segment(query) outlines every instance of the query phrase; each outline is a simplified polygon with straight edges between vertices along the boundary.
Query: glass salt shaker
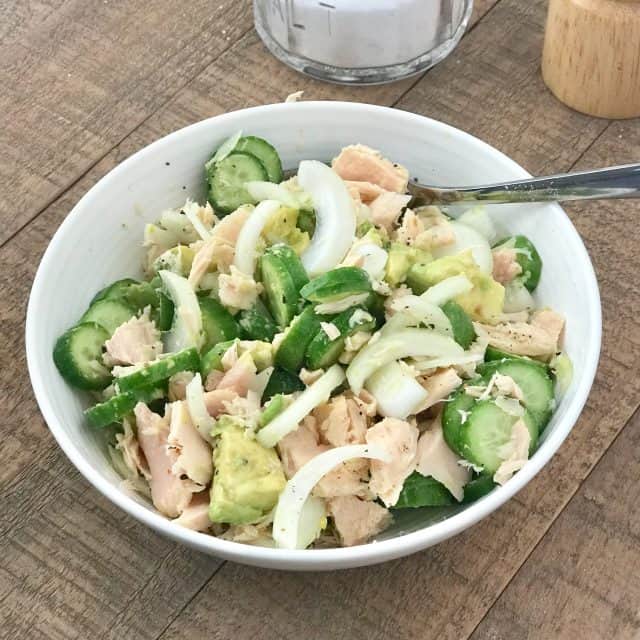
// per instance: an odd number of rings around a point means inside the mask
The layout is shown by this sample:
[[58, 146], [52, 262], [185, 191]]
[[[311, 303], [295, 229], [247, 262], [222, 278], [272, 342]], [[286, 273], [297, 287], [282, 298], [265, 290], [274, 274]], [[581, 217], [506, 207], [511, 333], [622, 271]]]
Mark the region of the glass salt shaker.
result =
[[281, 61], [303, 73], [322, 80], [350, 84], [376, 84], [389, 82], [420, 73], [440, 61], [450, 53], [463, 35], [471, 13], [473, 0], [254, 0], [254, 14], [256, 30], [269, 50]]

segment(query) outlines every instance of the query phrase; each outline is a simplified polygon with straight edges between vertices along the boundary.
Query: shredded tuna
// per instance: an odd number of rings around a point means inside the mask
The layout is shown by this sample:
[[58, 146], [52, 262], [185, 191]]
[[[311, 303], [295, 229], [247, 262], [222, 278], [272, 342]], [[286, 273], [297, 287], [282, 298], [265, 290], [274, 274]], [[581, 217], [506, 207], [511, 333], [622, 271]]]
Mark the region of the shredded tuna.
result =
[[350, 194], [356, 203], [361, 203], [369, 204], [379, 196], [385, 193], [385, 189], [373, 183], [364, 181], [354, 181], [346, 180], [345, 182]]
[[532, 314], [531, 322], [532, 326], [542, 329], [555, 341], [556, 351], [559, 351], [560, 342], [565, 323], [564, 317], [560, 314], [549, 309], [543, 309]]
[[208, 530], [211, 526], [211, 522], [208, 515], [209, 505], [209, 499], [208, 492], [204, 491], [194, 495], [191, 501], [179, 517], [172, 521], [186, 528], [203, 532]]
[[408, 204], [412, 196], [391, 192], [386, 192], [375, 199], [369, 206], [373, 222], [390, 232], [402, 211]]
[[530, 434], [523, 420], [519, 419], [514, 424], [512, 428], [511, 437], [508, 443], [501, 448], [499, 455], [503, 460], [493, 477], [494, 481], [498, 484], [503, 484], [512, 477], [514, 473], [522, 468], [526, 463], [528, 459], [530, 442], [531, 439]]
[[341, 336], [340, 332], [336, 325], [330, 322], [320, 322], [320, 326], [323, 331], [327, 337], [331, 340], [335, 340]]
[[207, 410], [210, 415], [215, 418], [222, 414], [226, 411], [226, 403], [230, 402], [237, 398], [238, 394], [234, 391], [230, 389], [216, 389], [211, 391], [205, 392], [204, 397]]
[[389, 511], [374, 502], [362, 500], [352, 496], [336, 497], [328, 501], [328, 509], [343, 545], [352, 546], [365, 543], [390, 525], [392, 518]]
[[367, 444], [374, 444], [389, 452], [392, 460], [388, 463], [373, 459], [370, 464], [371, 468], [371, 479], [369, 485], [370, 490], [381, 499], [387, 507], [395, 505], [398, 499], [405, 479], [411, 474], [415, 467], [417, 450], [417, 443], [419, 433], [417, 427], [405, 421], [392, 418], [386, 418], [366, 431], [366, 440]]
[[256, 375], [257, 369], [249, 352], [244, 352], [224, 375], [217, 385], [217, 390], [229, 390], [233, 391], [240, 396], [245, 396]]
[[124, 462], [127, 467], [133, 474], [143, 476], [147, 481], [151, 477], [148, 465], [130, 422], [126, 417], [123, 421], [123, 433], [117, 433], [115, 437], [116, 439], [116, 449], [121, 452]]
[[426, 401], [420, 408], [421, 411], [426, 409], [444, 400], [462, 383], [462, 379], [458, 375], [453, 367], [448, 367], [420, 380], [419, 381], [428, 394]]
[[149, 309], [148, 306], [140, 317], [134, 317], [117, 327], [111, 338], [105, 342], [106, 353], [104, 358], [106, 365], [128, 365], [145, 363], [156, 359], [162, 352], [162, 344], [159, 331], [149, 317]]
[[416, 240], [425, 230], [424, 224], [420, 217], [413, 211], [411, 209], [407, 209], [404, 214], [400, 227], [395, 231], [394, 238], [396, 241], [407, 245], [414, 245]]
[[403, 193], [407, 190], [409, 175], [407, 169], [386, 159], [377, 151], [363, 145], [358, 144], [344, 147], [332, 163], [332, 169], [345, 180], [370, 182], [390, 191]]
[[211, 391], [217, 388], [218, 385], [224, 376], [224, 372], [214, 369], [208, 373], [205, 382], [204, 387], [206, 391]]
[[498, 282], [502, 284], [506, 284], [510, 282], [516, 277], [522, 273], [522, 268], [517, 261], [517, 254], [515, 250], [510, 248], [499, 248], [492, 251], [493, 259], [493, 278]]
[[540, 326], [528, 323], [519, 322], [491, 325], [474, 322], [474, 328], [478, 336], [486, 340], [489, 345], [512, 354], [536, 357], [549, 357], [557, 351], [558, 344], [557, 337], [551, 334]]
[[221, 303], [227, 307], [232, 307], [238, 309], [249, 309], [254, 305], [258, 296], [262, 291], [262, 285], [258, 283], [250, 276], [240, 271], [234, 265], [230, 265], [230, 274], [221, 274], [219, 277], [219, 289], [218, 294]]
[[335, 447], [351, 444], [364, 444], [367, 427], [367, 417], [364, 410], [356, 400], [340, 395], [326, 403], [319, 406], [314, 410], [313, 414], [317, 421], [317, 426], [321, 439], [325, 442]]
[[311, 385], [319, 379], [323, 375], [324, 371], [323, 369], [309, 370], [303, 368], [298, 375], [301, 381], [307, 386]]
[[168, 390], [168, 397], [170, 401], [185, 400], [186, 396], [186, 387], [193, 378], [194, 374], [191, 372], [184, 371], [176, 374], [169, 379]]

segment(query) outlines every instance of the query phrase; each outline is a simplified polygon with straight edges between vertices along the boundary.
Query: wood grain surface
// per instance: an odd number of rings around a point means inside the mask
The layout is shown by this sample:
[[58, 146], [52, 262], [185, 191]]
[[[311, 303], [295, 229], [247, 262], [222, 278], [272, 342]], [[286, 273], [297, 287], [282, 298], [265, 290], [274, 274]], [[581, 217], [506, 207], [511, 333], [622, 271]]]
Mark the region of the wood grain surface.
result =
[[640, 266], [637, 202], [593, 203], [568, 209], [594, 260], [603, 298], [604, 340], [600, 369], [587, 408], [563, 447], [537, 478], [499, 511], [458, 537], [419, 554], [376, 567], [323, 574], [295, 574], [261, 570], [218, 561], [167, 541], [117, 510], [84, 481], [61, 453], [39, 415], [27, 378], [22, 335], [27, 296], [37, 265], [50, 237], [73, 205], [98, 179], [131, 153], [171, 130], [223, 111], [278, 101], [294, 90], [305, 89], [305, 97], [362, 101], [390, 105], [443, 120], [478, 135], [535, 173], [626, 162], [640, 158], [640, 121], [611, 123], [569, 111], [544, 88], [539, 69], [546, 4], [541, 0], [486, 0], [476, 3], [472, 27], [450, 58], [423, 76], [387, 86], [355, 89], [322, 84], [294, 73], [269, 56], [251, 28], [250, 2], [223, 0], [97, 2], [12, 0], [0, 4], [0, 221], [0, 339], [5, 367], [0, 368], [0, 401], [6, 415], [0, 426], [0, 638], [145, 638], [253, 638], [506, 638], [631, 638], [640, 636], [638, 561], [638, 418], [631, 419], [640, 404], [640, 289], [634, 276]]

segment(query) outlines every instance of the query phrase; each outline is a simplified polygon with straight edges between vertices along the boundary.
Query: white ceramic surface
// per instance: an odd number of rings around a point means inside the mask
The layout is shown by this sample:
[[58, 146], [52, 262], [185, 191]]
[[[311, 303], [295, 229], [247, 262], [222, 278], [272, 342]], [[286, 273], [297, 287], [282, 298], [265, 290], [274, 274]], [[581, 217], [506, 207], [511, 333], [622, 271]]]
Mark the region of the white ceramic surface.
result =
[[574, 362], [575, 378], [546, 430], [540, 446], [528, 464], [505, 485], [468, 507], [427, 514], [424, 510], [410, 510], [374, 543], [351, 548], [293, 551], [247, 546], [184, 529], [162, 517], [142, 498], [122, 492], [119, 480], [81, 416], [88, 399], [65, 385], [50, 357], [55, 339], [77, 320], [96, 291], [117, 278], [140, 275], [143, 223], [154, 220], [162, 209], [182, 204], [186, 196], [202, 197], [202, 165], [219, 143], [238, 130], [265, 137], [277, 146], [286, 169], [303, 159], [330, 159], [341, 146], [356, 142], [368, 144], [409, 168], [412, 176], [433, 184], [471, 184], [528, 176], [522, 168], [501, 153], [477, 139], [441, 123], [402, 111], [367, 105], [331, 102], [268, 105], [231, 113], [200, 122], [165, 137], [133, 155], [97, 183], [74, 207], [54, 236], [40, 264], [30, 296], [26, 325], [26, 344], [29, 370], [37, 401], [53, 435], [74, 465], [100, 492], [131, 515], [161, 533], [201, 551], [235, 561], [271, 568], [319, 570], [367, 565], [406, 555], [455, 535], [491, 513], [529, 482], [556, 451], [578, 418], [591, 387], [599, 355], [601, 332], [601, 312], [596, 277], [583, 243], [562, 209], [555, 205], [493, 208], [492, 214], [507, 230], [522, 232], [534, 241], [544, 261], [543, 277], [536, 293], [538, 300], [562, 312], [567, 317], [566, 348]]

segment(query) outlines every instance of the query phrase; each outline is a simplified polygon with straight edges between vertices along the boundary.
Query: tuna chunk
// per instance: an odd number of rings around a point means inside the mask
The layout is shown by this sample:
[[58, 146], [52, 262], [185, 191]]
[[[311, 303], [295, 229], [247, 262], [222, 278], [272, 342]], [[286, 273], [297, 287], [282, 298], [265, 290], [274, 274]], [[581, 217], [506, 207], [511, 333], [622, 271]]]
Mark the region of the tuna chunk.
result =
[[111, 338], [105, 342], [106, 351], [105, 362], [109, 365], [129, 365], [145, 363], [155, 359], [162, 353], [162, 344], [159, 331], [149, 317], [148, 307], [140, 317], [134, 317], [117, 327]]
[[544, 309], [534, 313], [531, 319], [531, 324], [535, 327], [542, 329], [550, 336], [553, 338], [556, 344], [556, 352], [559, 348], [559, 345], [563, 329], [564, 329], [565, 321], [564, 317], [550, 309]]
[[448, 222], [444, 221], [443, 223], [432, 226], [420, 233], [414, 241], [414, 245], [419, 248], [428, 251], [455, 243], [456, 238], [452, 227]]
[[[315, 417], [307, 416], [301, 425], [297, 429], [281, 439], [277, 446], [286, 476], [290, 478], [307, 462], [316, 456], [330, 449], [329, 445], [320, 443]], [[340, 465], [321, 479], [314, 489], [314, 495], [325, 498], [348, 495], [357, 495], [364, 496], [368, 495], [367, 485], [368, 465], [363, 463], [360, 459]]]
[[420, 408], [421, 411], [426, 409], [446, 399], [452, 391], [453, 391], [462, 383], [462, 379], [458, 375], [453, 367], [449, 367], [438, 371], [432, 375], [422, 379], [421, 383], [428, 394], [426, 401]]
[[172, 472], [179, 477], [186, 476], [199, 485], [207, 485], [211, 480], [213, 471], [212, 452], [209, 445], [202, 437], [193, 424], [185, 402], [178, 401], [171, 404], [170, 430], [167, 441], [169, 453], [173, 460]]
[[440, 416], [438, 416], [420, 438], [418, 447], [416, 471], [425, 476], [430, 476], [445, 486], [458, 501], [462, 501], [464, 493], [463, 487], [471, 478], [471, 470], [458, 464], [458, 457], [449, 448], [444, 439]]
[[208, 413], [214, 418], [226, 412], [227, 404], [231, 402], [239, 397], [237, 393], [231, 389], [215, 389], [215, 390], [204, 392], [205, 403]]
[[329, 444], [336, 447], [351, 444], [364, 444], [367, 430], [367, 419], [364, 411], [354, 399], [341, 395], [334, 398], [329, 402], [319, 406], [315, 409], [313, 414], [317, 421], [318, 430], [321, 438]]
[[387, 231], [391, 231], [395, 223], [399, 217], [404, 207], [406, 207], [411, 199], [411, 196], [392, 192], [386, 192], [375, 199], [369, 206], [372, 220], [375, 224], [385, 228]]
[[521, 322], [502, 323], [495, 325], [490, 325], [474, 322], [474, 327], [478, 337], [497, 349], [518, 355], [537, 357], [548, 357], [554, 354], [558, 348], [558, 335], [553, 335], [545, 329], [538, 325]]
[[396, 230], [394, 239], [398, 242], [408, 245], [414, 245], [416, 240], [425, 230], [424, 224], [418, 215], [410, 209], [407, 209], [403, 217], [400, 227]]
[[328, 501], [328, 509], [340, 537], [343, 546], [351, 546], [364, 544], [391, 524], [392, 518], [388, 510], [373, 502], [361, 500], [352, 496], [336, 497]]
[[499, 454], [503, 461], [498, 468], [493, 478], [497, 484], [503, 484], [512, 477], [514, 473], [522, 468], [526, 463], [528, 459], [530, 442], [530, 434], [523, 420], [519, 419], [513, 426], [510, 441], [501, 448]]
[[493, 251], [493, 278], [502, 284], [506, 284], [510, 282], [522, 272], [522, 268], [517, 261], [517, 254], [515, 250], [511, 248], [500, 248]]
[[347, 180], [345, 182], [352, 198], [357, 204], [361, 203], [368, 204], [380, 195], [386, 192], [384, 188], [370, 182], [360, 181], [353, 181]]
[[234, 212], [224, 218], [214, 226], [210, 239], [205, 241], [194, 257], [188, 280], [191, 285], [195, 288], [211, 267], [215, 265], [220, 272], [227, 272], [235, 257], [235, 245], [241, 229], [252, 211], [251, 207], [241, 207]]
[[374, 444], [389, 452], [392, 458], [389, 463], [378, 460], [372, 460], [370, 464], [371, 470], [370, 490], [381, 499], [387, 507], [395, 505], [398, 499], [405, 480], [413, 471], [415, 467], [417, 451], [418, 429], [414, 426], [405, 421], [393, 418], [386, 418], [367, 430], [366, 438], [367, 444]]
[[236, 360], [236, 361], [217, 384], [217, 390], [229, 389], [233, 391], [239, 396], [245, 396], [255, 378], [257, 370], [250, 353], [246, 352]]
[[179, 517], [172, 521], [188, 529], [198, 531], [207, 531], [212, 524], [208, 516], [209, 504], [209, 497], [208, 492], [204, 491], [194, 495], [191, 501]]
[[238, 309], [248, 309], [253, 306], [258, 296], [262, 290], [262, 286], [258, 283], [250, 276], [239, 271], [235, 266], [231, 265], [229, 274], [220, 274], [219, 279], [219, 297], [222, 304], [228, 307], [232, 307]]
[[185, 400], [186, 396], [186, 386], [190, 383], [194, 376], [193, 372], [183, 371], [175, 374], [169, 379], [168, 390], [168, 397], [170, 401]]
[[171, 455], [168, 445], [169, 429], [168, 419], [151, 412], [145, 404], [139, 402], [134, 409], [136, 419], [138, 438], [148, 464], [151, 476], [150, 483], [152, 501], [155, 507], [162, 513], [172, 518], [179, 516], [185, 509], [191, 501], [193, 494], [204, 489], [203, 485], [194, 482], [186, 477], [181, 477], [173, 473], [175, 457]]
[[127, 467], [133, 474], [143, 476], [147, 481], [151, 477], [147, 462], [144, 456], [138, 440], [133, 430], [129, 420], [125, 418], [123, 421], [123, 433], [117, 433], [115, 437], [116, 439], [116, 449], [121, 452], [124, 462]]
[[332, 167], [343, 180], [370, 182], [379, 186], [386, 190], [400, 193], [404, 193], [407, 188], [409, 176], [407, 169], [386, 159], [378, 152], [366, 146], [357, 144], [348, 146], [342, 149], [340, 153], [332, 162]]

